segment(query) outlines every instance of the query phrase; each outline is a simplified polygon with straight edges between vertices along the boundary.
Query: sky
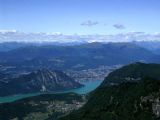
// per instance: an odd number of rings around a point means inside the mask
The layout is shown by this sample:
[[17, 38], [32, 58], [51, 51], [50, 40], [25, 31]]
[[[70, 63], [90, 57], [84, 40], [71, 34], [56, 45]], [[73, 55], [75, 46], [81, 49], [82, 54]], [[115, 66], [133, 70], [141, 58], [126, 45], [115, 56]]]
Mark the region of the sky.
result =
[[143, 32], [151, 34], [160, 32], [160, 0], [0, 0], [0, 30], [15, 30], [28, 33], [37, 33], [41, 32], [50, 33], [75, 34], [85, 35], [92, 34], [113, 34], [133, 32]]

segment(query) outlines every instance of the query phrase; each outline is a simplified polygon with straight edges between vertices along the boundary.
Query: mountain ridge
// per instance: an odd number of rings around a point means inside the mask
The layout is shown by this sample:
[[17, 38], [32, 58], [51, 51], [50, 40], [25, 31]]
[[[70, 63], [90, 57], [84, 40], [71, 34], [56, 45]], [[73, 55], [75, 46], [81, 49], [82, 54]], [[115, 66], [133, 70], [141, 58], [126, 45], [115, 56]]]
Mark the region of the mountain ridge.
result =
[[[106, 81], [108, 81], [110, 77], [109, 76], [105, 78], [104, 82], [94, 91], [90, 94], [88, 101], [82, 108], [70, 114], [59, 119], [60, 120], [145, 120], [159, 120], [160, 118], [160, 113], [159, 115], [160, 109], [159, 110], [160, 101], [160, 90], [159, 92], [160, 86], [160, 79], [159, 77], [160, 73], [159, 68], [160, 70], [160, 65], [158, 65], [157, 68], [150, 69], [151, 75], [158, 75], [156, 76], [151, 76], [149, 77], [147, 73], [142, 75], [143, 76], [140, 80], [135, 78], [134, 83], [132, 80], [128, 81], [119, 82], [119, 84], [107, 84], [106, 86]], [[122, 80], [121, 77], [124, 78], [123, 75], [123, 71], [127, 76], [130, 72], [130, 69], [134, 69], [134, 67], [140, 66], [139, 68], [144, 68], [144, 66], [149, 69], [156, 65], [156, 64], [135, 63], [127, 66], [125, 66], [109, 74], [117, 75], [117, 80]], [[141, 69], [137, 72], [141, 74]], [[137, 76], [138, 74], [133, 73], [133, 75]], [[145, 69], [143, 69], [144, 73], [145, 73]], [[137, 68], [136, 71], [138, 70]], [[118, 75], [117, 73], [118, 70]]]
[[26, 93], [43, 92], [49, 92], [53, 91], [53, 92], [65, 90], [77, 88], [82, 87], [83, 85], [77, 82], [72, 78], [71, 78], [62, 72], [60, 71], [51, 71], [47, 69], [42, 69], [40, 70], [39, 70], [32, 72], [28, 74], [21, 75], [15, 78], [8, 78], [8, 82], [4, 83], [0, 89], [0, 95], [2, 96], [18, 94]]
[[88, 69], [97, 68], [100, 66], [110, 66], [119, 64], [124, 65], [134, 62], [141, 61], [148, 63], [160, 63], [160, 56], [155, 54], [150, 51], [133, 44], [129, 43], [110, 43], [106, 44], [102, 43], [92, 43], [88, 44], [85, 44], [73, 46], [37, 46], [25, 47], [6, 52], [1, 52], [0, 55], [0, 62], [2, 66], [12, 66], [17, 68], [13, 69], [12, 70], [12, 71], [23, 70], [27, 70], [32, 71], [36, 69], [45, 68], [63, 70], [71, 69], [74, 70], [81, 70]]
[[104, 86], [108, 84], [108, 85], [111, 84], [119, 84], [123, 82], [128, 82], [128, 81], [132, 82], [140, 80], [146, 77], [158, 79], [160, 79], [160, 64], [156, 64], [156, 63], [149, 64], [138, 62], [134, 63], [133, 63], [125, 66], [120, 69], [116, 70], [108, 75], [105, 79], [105, 81], [103, 83]]

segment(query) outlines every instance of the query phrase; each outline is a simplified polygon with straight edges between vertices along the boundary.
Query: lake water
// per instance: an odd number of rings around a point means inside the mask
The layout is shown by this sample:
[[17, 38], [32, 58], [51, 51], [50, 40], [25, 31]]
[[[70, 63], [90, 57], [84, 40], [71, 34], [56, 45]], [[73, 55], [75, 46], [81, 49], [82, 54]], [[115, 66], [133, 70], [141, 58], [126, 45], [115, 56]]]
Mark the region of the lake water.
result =
[[[61, 92], [56, 92], [59, 93], [63, 93], [74, 92], [80, 94], [86, 94], [92, 91], [98, 87], [101, 83], [103, 81], [99, 80], [95, 80], [93, 81], [89, 81], [81, 83], [85, 85], [84, 87], [70, 90]], [[11, 102], [16, 101], [14, 100], [18, 100], [24, 98], [35, 96], [42, 94], [45, 94], [43, 93], [32, 93], [30, 94], [25, 94], [10, 96], [4, 97], [0, 97], [0, 103]]]
[[97, 88], [100, 84], [101, 84], [102, 80], [94, 80], [96, 81], [91, 81], [83, 82], [82, 84], [86, 85], [85, 86], [81, 88], [70, 90], [66, 92], [74, 92], [80, 94], [85, 94], [90, 92]]

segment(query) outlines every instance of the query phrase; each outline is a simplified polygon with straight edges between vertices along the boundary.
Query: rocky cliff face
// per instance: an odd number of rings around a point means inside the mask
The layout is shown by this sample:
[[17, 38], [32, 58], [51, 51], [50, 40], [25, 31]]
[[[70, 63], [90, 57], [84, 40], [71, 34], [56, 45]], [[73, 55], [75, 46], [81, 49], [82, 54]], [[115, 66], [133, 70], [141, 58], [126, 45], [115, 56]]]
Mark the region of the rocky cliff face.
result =
[[82, 85], [74, 81], [75, 80], [71, 78], [62, 72], [60, 71], [51, 71], [47, 69], [41, 69], [43, 70], [39, 70], [32, 73], [28, 76], [30, 80], [28, 83], [28, 84], [39, 87], [41, 91], [55, 91], [67, 89], [77, 88], [81, 86]]
[[[10, 79], [8, 83], [4, 83], [3, 86], [0, 87], [0, 96], [10, 95], [15, 94], [25, 93], [40, 92], [58, 91], [66, 90], [76, 88], [84, 86], [74, 80], [75, 79], [71, 78], [62, 72], [60, 71], [51, 71], [47, 69], [41, 69], [28, 74], [19, 76], [19, 77]], [[6, 92], [3, 92], [4, 91]]]

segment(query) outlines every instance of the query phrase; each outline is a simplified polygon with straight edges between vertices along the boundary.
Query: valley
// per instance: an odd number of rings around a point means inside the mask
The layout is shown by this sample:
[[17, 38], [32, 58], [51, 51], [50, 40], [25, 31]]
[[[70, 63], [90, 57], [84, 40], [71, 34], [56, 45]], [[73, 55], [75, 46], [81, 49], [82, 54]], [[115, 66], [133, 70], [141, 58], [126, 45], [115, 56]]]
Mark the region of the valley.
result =
[[86, 44], [80, 44], [72, 46], [49, 46], [51, 45], [44, 46], [40, 45], [33, 46], [27, 45], [7, 50], [3, 49], [0, 53], [0, 119], [5, 120], [73, 120], [112, 120], [113, 118], [117, 118], [117, 120], [127, 120], [131, 119], [135, 120], [148, 117], [150, 120], [159, 119], [159, 95], [158, 88], [159, 90], [160, 69], [159, 60], [160, 56], [149, 50], [131, 43], [88, 43]]
[[160, 0], [0, 0], [0, 120], [160, 120], [160, 21]]
[[97, 68], [93, 69], [81, 70], [78, 71], [74, 70], [68, 70], [64, 72], [69, 76], [70, 76], [75, 79], [75, 80], [79, 82], [97, 80], [104, 80], [104, 79], [108, 74], [117, 69], [123, 66], [121, 65], [115, 65], [111, 66], [101, 66]]
[[[98, 83], [93, 84], [94, 80], [89, 81], [85, 84], [86, 88], [82, 89], [82, 91], [77, 89], [71, 90], [61, 93], [52, 93], [36, 94], [32, 96], [27, 96], [18, 100], [18, 99], [11, 101], [5, 102], [0, 104], [0, 119], [7, 120], [11, 119], [18, 120], [28, 120], [30, 119], [35, 120], [39, 119], [40, 120], [95, 120], [99, 119], [100, 120], [111, 120], [115, 119], [122, 120], [127, 120], [131, 119], [135, 120], [139, 119], [141, 120], [145, 119], [154, 120], [158, 120], [160, 116], [159, 114], [160, 96], [159, 90], [160, 88], [160, 64], [149, 64], [137, 62], [122, 67], [111, 72], [103, 81], [97, 80]], [[87, 93], [87, 88], [89, 90]]]

